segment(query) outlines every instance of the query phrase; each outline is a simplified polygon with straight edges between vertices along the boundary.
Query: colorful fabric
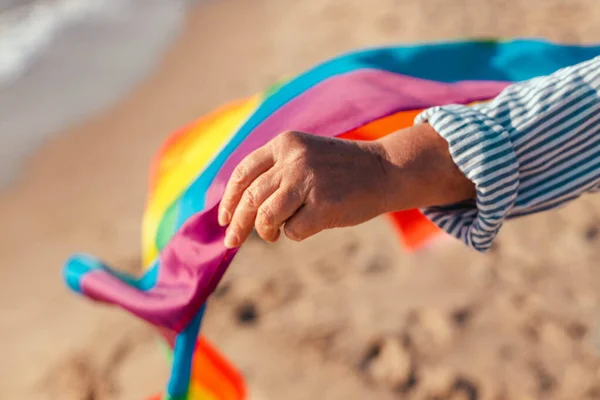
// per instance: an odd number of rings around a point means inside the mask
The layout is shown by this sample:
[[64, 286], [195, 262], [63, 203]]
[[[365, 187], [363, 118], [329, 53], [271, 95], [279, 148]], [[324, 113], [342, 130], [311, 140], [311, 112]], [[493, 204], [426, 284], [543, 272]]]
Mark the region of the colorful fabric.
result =
[[[491, 99], [512, 83], [551, 73], [561, 68], [581, 62], [600, 54], [600, 46], [569, 46], [529, 40], [499, 42], [477, 41], [377, 48], [349, 53], [324, 63], [297, 77], [250, 98], [231, 103], [189, 125], [169, 138], [153, 163], [149, 188], [149, 196], [143, 223], [143, 253], [145, 274], [139, 279], [119, 273], [92, 257], [79, 255], [72, 257], [65, 266], [65, 280], [73, 290], [95, 300], [117, 305], [160, 328], [173, 347], [172, 372], [164, 397], [195, 400], [222, 399], [209, 385], [203, 370], [197, 370], [193, 360], [203, 356], [196, 342], [206, 301], [219, 282], [237, 251], [225, 249], [223, 242], [225, 230], [217, 224], [217, 208], [230, 174], [243, 157], [283, 131], [294, 130], [358, 140], [372, 140], [411, 125], [414, 117], [425, 108], [449, 104], [470, 104]], [[415, 210], [393, 214], [394, 224], [410, 249], [425, 243], [438, 229]], [[202, 396], [195, 388], [203, 388]], [[220, 383], [228, 384], [226, 377]], [[237, 394], [243, 398], [243, 390]]]
[[426, 215], [448, 232], [480, 251], [488, 248], [505, 220], [546, 210], [562, 205], [586, 193], [600, 190], [600, 56], [591, 60], [563, 69], [549, 75], [510, 86], [489, 103], [473, 106], [453, 105], [431, 108], [418, 117], [418, 121], [428, 121], [449, 143], [450, 152], [455, 162], [465, 175], [475, 182], [477, 189], [477, 202], [427, 209]]

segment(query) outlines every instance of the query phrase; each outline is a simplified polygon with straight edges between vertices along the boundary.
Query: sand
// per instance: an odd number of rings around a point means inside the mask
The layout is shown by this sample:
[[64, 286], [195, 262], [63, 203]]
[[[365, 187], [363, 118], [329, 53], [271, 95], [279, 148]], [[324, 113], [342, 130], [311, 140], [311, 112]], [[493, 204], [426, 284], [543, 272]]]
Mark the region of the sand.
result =
[[[141, 399], [161, 388], [168, 370], [151, 329], [120, 311], [88, 303], [67, 292], [60, 279], [61, 263], [73, 251], [92, 252], [129, 271], [139, 270], [140, 219], [145, 198], [146, 172], [150, 157], [170, 131], [227, 100], [259, 91], [281, 75], [298, 72], [325, 58], [358, 47], [391, 43], [478, 36], [540, 36], [559, 41], [580, 42], [597, 40], [600, 33], [598, 0], [375, 0], [370, 2], [354, 0], [224, 0], [202, 3], [189, 16], [185, 28], [152, 76], [112, 107], [60, 133], [31, 159], [20, 180], [2, 194], [0, 216], [3, 226], [0, 248], [1, 287], [0, 294], [0, 398], [91, 400]], [[600, 399], [600, 361], [595, 345], [600, 279], [600, 197], [586, 197], [561, 210], [512, 222], [504, 228], [492, 253], [483, 256], [448, 238], [422, 252], [408, 255], [397, 247], [384, 220], [378, 219], [357, 228], [329, 231], [299, 245], [285, 241], [272, 246], [253, 238], [238, 255], [210, 307], [204, 333], [245, 373], [255, 399], [508, 399]]]

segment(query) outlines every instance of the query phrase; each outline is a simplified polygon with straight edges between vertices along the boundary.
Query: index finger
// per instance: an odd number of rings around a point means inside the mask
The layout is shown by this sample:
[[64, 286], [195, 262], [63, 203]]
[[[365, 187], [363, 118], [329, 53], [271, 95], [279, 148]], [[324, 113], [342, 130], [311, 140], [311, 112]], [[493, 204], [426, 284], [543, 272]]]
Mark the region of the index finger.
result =
[[271, 168], [274, 164], [274, 159], [269, 148], [263, 146], [245, 157], [235, 168], [227, 184], [219, 206], [218, 221], [222, 227], [230, 223], [233, 214], [244, 192], [253, 181]]

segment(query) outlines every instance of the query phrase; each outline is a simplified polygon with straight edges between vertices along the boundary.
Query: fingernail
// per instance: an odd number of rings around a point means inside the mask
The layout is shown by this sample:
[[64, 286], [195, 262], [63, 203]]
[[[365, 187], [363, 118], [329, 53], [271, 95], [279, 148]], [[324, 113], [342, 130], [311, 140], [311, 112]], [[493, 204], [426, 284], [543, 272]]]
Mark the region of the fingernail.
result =
[[229, 212], [225, 209], [221, 209], [219, 212], [218, 219], [219, 224], [222, 226], [223, 226], [227, 225], [230, 221], [231, 216]]
[[233, 232], [229, 230], [228, 230], [225, 237], [224, 242], [225, 247], [232, 249], [239, 246], [239, 239], [237, 235]]

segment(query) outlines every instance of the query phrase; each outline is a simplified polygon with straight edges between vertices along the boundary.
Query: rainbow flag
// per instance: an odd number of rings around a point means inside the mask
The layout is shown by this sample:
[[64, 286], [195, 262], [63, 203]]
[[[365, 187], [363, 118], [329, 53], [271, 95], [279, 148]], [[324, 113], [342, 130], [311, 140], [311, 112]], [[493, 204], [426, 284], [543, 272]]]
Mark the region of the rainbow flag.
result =
[[[417, 113], [428, 107], [453, 103], [468, 104], [491, 99], [511, 83], [549, 74], [559, 69], [600, 55], [600, 46], [560, 45], [538, 40], [493, 41], [487, 40], [440, 43], [367, 49], [343, 55], [321, 64], [294, 78], [277, 84], [262, 93], [230, 103], [170, 135], [151, 166], [148, 202], [143, 220], [142, 246], [145, 274], [139, 278], [117, 272], [95, 258], [83, 255], [73, 256], [66, 264], [64, 273], [66, 282], [73, 290], [94, 300], [117, 305], [159, 328], [172, 350], [172, 372], [163, 397], [170, 399], [205, 400], [245, 399], [246, 391], [241, 375], [203, 339], [198, 337], [207, 299], [219, 282], [237, 251], [223, 246], [224, 230], [217, 224], [217, 208], [226, 183], [235, 166], [248, 154], [285, 130], [295, 130], [318, 135], [360, 140], [373, 140], [410, 125]], [[389, 215], [403, 243], [408, 250], [416, 249], [439, 232], [417, 209]]]

